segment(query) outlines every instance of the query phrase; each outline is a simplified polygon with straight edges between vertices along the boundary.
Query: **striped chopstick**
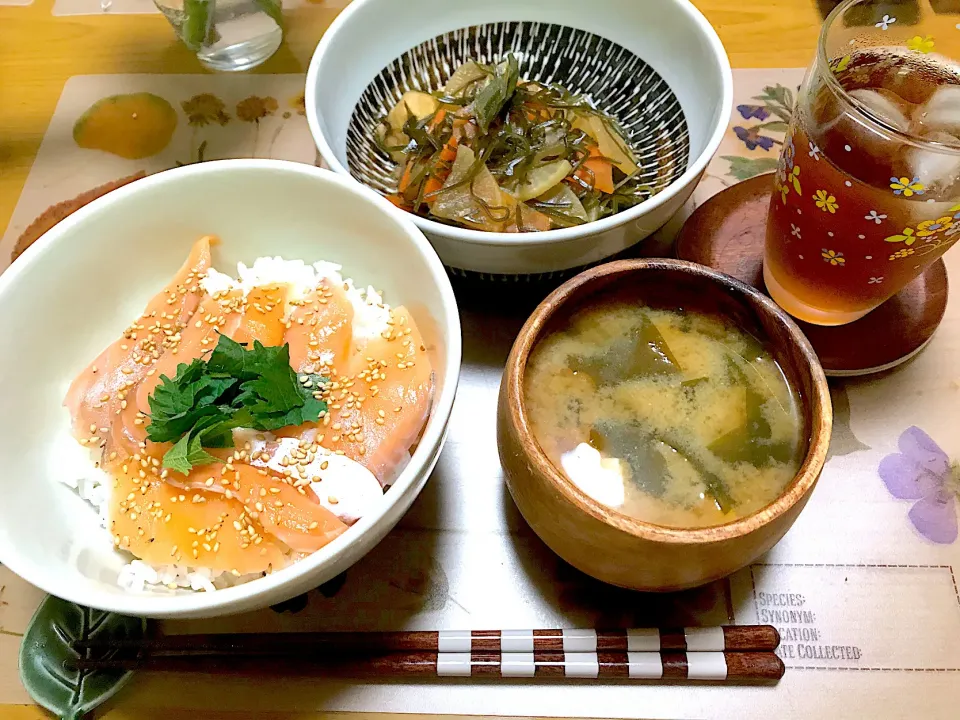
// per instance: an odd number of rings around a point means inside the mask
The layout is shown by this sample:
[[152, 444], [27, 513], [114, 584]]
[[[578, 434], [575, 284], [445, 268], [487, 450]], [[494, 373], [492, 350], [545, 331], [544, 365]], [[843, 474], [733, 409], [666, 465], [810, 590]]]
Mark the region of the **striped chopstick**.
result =
[[77, 649], [120, 648], [148, 652], [152, 655], [173, 654], [304, 655], [314, 652], [358, 653], [372, 651], [379, 653], [409, 652], [460, 653], [482, 652], [495, 653], [575, 652], [659, 652], [663, 651], [716, 652], [774, 651], [780, 642], [778, 631], [770, 625], [737, 626], [629, 629], [625, 630], [562, 629], [471, 631], [442, 630], [438, 631], [298, 633], [173, 635], [132, 641], [90, 639], [76, 644]]
[[326, 675], [385, 678], [390, 677], [477, 678], [492, 680], [531, 678], [549, 680], [573, 679], [583, 681], [594, 679], [610, 679], [671, 682], [755, 683], [774, 682], [781, 678], [785, 669], [781, 660], [772, 652], [728, 652], [634, 651], [566, 652], [561, 651], [503, 652], [404, 652], [384, 655], [333, 657], [292, 657], [273, 658], [265, 665], [263, 656], [197, 655], [146, 655], [126, 658], [80, 659], [74, 664], [78, 669], [145, 670], [183, 672], [252, 671], [291, 674], [319, 671]]

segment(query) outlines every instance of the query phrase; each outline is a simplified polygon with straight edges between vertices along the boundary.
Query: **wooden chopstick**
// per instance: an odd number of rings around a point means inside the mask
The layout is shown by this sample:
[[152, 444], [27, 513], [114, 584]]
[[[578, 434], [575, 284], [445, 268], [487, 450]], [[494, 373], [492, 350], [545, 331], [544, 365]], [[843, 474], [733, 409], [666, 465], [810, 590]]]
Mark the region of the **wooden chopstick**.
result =
[[610, 651], [588, 652], [536, 651], [532, 653], [475, 652], [409, 652], [353, 657], [292, 657], [271, 658], [266, 664], [263, 657], [220, 655], [201, 656], [183, 655], [154, 656], [148, 653], [139, 657], [106, 657], [98, 659], [79, 659], [74, 664], [78, 669], [144, 670], [184, 672], [252, 671], [289, 674], [302, 674], [319, 671], [326, 675], [387, 678], [406, 677], [513, 679], [521, 678], [590, 680], [603, 679], [673, 682], [706, 682], [736, 684], [775, 682], [781, 678], [785, 669], [781, 660], [772, 652], [716, 652], [648, 651], [628, 652]]
[[767, 624], [702, 628], [661, 628], [617, 630], [540, 629], [536, 630], [356, 632], [171, 635], [128, 641], [90, 639], [76, 644], [77, 649], [119, 649], [145, 652], [155, 657], [163, 655], [210, 655], [303, 656], [316, 653], [335, 652], [342, 654], [416, 652], [581, 652], [615, 651], [652, 652], [666, 651], [715, 652], [773, 651], [780, 644], [777, 629]]

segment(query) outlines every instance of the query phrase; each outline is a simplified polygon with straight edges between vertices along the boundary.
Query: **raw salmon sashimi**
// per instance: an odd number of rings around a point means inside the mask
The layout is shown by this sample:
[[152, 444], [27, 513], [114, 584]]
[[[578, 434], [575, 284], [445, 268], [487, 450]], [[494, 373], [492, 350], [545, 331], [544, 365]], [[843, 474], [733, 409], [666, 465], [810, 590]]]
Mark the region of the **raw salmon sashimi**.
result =
[[248, 294], [242, 320], [232, 338], [240, 343], [251, 346], [257, 341], [266, 346], [278, 346], [284, 343], [286, 308], [288, 286], [275, 284], [262, 287], [255, 287]]
[[128, 403], [120, 415], [120, 422], [113, 425], [114, 445], [123, 447], [127, 454], [132, 454], [147, 437], [146, 427], [150, 410], [149, 398], [164, 376], [171, 378], [176, 375], [178, 365], [209, 356], [217, 344], [221, 334], [243, 343], [258, 341], [267, 346], [282, 344], [284, 329], [284, 309], [286, 288], [279, 286], [254, 288], [246, 299], [240, 290], [232, 290], [212, 296], [204, 294], [194, 315], [182, 332], [178, 345], [171, 351], [161, 356], [137, 388], [135, 403]]
[[294, 551], [308, 553], [319, 549], [341, 534], [348, 526], [319, 503], [313, 491], [295, 483], [294, 479], [286, 477], [264, 467], [254, 467], [242, 461], [241, 456], [245, 453], [241, 450], [235, 452], [228, 463], [208, 465], [197, 468], [188, 476], [171, 475], [168, 481], [191, 490], [223, 494], [225, 498], [239, 501], [247, 513], [265, 533], [279, 540]]
[[[298, 437], [347, 456], [369, 469], [384, 486], [389, 485], [421, 433], [430, 410], [433, 388], [433, 373], [422, 338], [409, 312], [402, 306], [392, 310], [389, 328], [379, 336], [352, 342], [346, 359], [339, 361], [340, 339], [335, 333], [317, 341], [316, 351], [334, 355], [334, 364], [345, 368], [325, 386], [322, 396], [330, 408], [320, 422], [282, 431], [277, 435]], [[291, 326], [287, 336], [298, 331], [297, 326]]]
[[289, 345], [291, 365], [298, 373], [335, 375], [346, 374], [353, 341], [353, 327], [354, 309], [342, 287], [325, 278], [293, 308], [284, 339]]
[[178, 366], [208, 355], [216, 347], [220, 333], [232, 336], [240, 325], [245, 305], [241, 291], [232, 291], [215, 296], [204, 295], [200, 300], [196, 311], [182, 331], [177, 346], [160, 356], [138, 385], [132, 403], [129, 394], [127, 405], [121, 410], [118, 421], [113, 423], [111, 430], [111, 448], [128, 455], [138, 452], [147, 437], [147, 425], [149, 421], [149, 398], [164, 376], [172, 378], [176, 375]]
[[176, 486], [150, 471], [158, 469], [157, 458], [139, 455], [112, 462], [108, 467], [113, 483], [109, 527], [116, 547], [130, 552], [151, 565], [183, 564], [209, 568], [218, 572], [230, 572], [237, 576], [284, 567], [288, 563], [287, 548], [270, 536], [263, 534], [242, 503], [228, 499], [224, 495], [206, 490], [187, 490]]
[[147, 374], [162, 355], [178, 344], [181, 332], [198, 306], [201, 293], [199, 281], [211, 264], [211, 237], [207, 236], [196, 242], [188, 258], [170, 283], [150, 301], [141, 315], [126, 329], [121, 337], [102, 352], [95, 361], [75, 378], [68, 391], [64, 403], [71, 415], [74, 434], [82, 444], [97, 447], [104, 446], [105, 452], [110, 452], [110, 430], [118, 414], [130, 404], [132, 391]]
[[[391, 310], [372, 294], [365, 298], [335, 274], [318, 277], [308, 265], [295, 261], [297, 276], [280, 282], [284, 260], [265, 259], [266, 273], [236, 281], [211, 270], [210, 237], [201, 238], [172, 282], [150, 302], [142, 315], [73, 382], [65, 400], [79, 442], [102, 451], [97, 459], [112, 483], [107, 515], [114, 545], [153, 567], [201, 568], [242, 577], [273, 571], [332, 542], [382, 496], [421, 434], [432, 400], [433, 373], [423, 340], [409, 312], [402, 307]], [[231, 425], [225, 425], [227, 442], [202, 433], [203, 402], [218, 402], [217, 417], [242, 418], [260, 428], [273, 428], [290, 418], [318, 417], [316, 421], [268, 432], [247, 428], [232, 428], [235, 447], [228, 447]], [[232, 350], [235, 366], [220, 360], [216, 369], [191, 362], [208, 360], [223, 335], [248, 348]], [[288, 346], [291, 369], [284, 370], [282, 353], [251, 354], [253, 365], [236, 364], [239, 353], [254, 350], [256, 342], [266, 347]], [[198, 382], [227, 383], [212, 400], [202, 400]], [[151, 398], [164, 381], [164, 398], [151, 419]], [[266, 383], [258, 406], [247, 399], [258, 383]], [[173, 439], [159, 444], [148, 439], [151, 421], [161, 430], [153, 436]], [[280, 423], [264, 424], [271, 417], [280, 417]], [[179, 375], [182, 365], [192, 369]]]

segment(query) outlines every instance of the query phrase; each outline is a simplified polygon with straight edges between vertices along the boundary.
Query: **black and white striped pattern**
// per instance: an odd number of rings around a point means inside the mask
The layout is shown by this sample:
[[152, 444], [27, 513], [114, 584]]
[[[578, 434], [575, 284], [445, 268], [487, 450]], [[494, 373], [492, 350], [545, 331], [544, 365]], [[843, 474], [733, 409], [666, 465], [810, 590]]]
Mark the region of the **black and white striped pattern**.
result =
[[543, 83], [556, 83], [576, 94], [583, 95], [620, 122], [639, 161], [641, 181], [660, 191], [680, 176], [687, 168], [690, 150], [687, 125], [678, 99], [658, 73], [632, 52], [595, 34], [559, 25], [528, 22], [501, 22], [454, 30], [418, 45], [393, 61], [367, 86], [354, 111], [347, 133], [347, 163], [350, 173], [360, 182], [384, 193], [396, 190], [395, 162], [378, 148], [372, 134], [380, 121], [408, 90], [438, 91], [461, 64], [471, 59], [486, 64], [498, 63], [509, 51], [517, 54], [522, 78]]
[[436, 672], [439, 677], [555, 678], [559, 677], [585, 679], [606, 678], [625, 678], [647, 680], [682, 680], [723, 681], [728, 678], [727, 654], [720, 652], [618, 652], [614, 651], [592, 652], [535, 651], [497, 654], [478, 652], [441, 652], [436, 655]]
[[688, 627], [671, 629], [648, 628], [606, 631], [600, 632], [594, 629], [572, 629], [502, 630], [498, 631], [442, 630], [438, 632], [436, 650], [443, 653], [497, 652], [508, 653], [559, 652], [575, 653], [605, 651], [654, 652], [669, 650], [693, 652], [723, 652], [731, 649], [723, 627]]

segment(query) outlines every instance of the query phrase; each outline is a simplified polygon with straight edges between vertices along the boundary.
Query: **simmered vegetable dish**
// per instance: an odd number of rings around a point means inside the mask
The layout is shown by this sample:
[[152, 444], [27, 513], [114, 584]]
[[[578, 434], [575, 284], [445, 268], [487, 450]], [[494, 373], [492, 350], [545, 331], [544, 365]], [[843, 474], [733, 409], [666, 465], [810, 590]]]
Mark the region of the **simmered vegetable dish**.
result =
[[638, 181], [639, 165], [617, 121], [592, 105], [586, 98], [572, 94], [562, 87], [520, 80], [517, 58], [511, 54], [495, 68], [470, 61], [459, 67], [439, 93], [407, 92], [376, 128], [376, 141], [397, 163], [397, 192], [387, 197], [398, 207], [430, 219], [472, 229], [497, 232], [533, 232], [573, 226], [600, 219], [637, 204], [654, 194], [654, 189]]

